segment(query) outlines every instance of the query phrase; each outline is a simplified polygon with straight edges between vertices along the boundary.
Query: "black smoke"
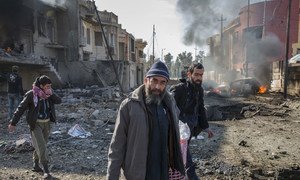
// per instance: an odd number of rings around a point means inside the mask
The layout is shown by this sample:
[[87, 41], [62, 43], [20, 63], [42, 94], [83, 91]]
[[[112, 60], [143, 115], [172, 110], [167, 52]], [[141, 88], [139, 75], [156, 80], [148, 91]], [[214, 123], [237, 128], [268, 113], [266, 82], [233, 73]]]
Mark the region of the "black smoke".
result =
[[27, 29], [33, 30], [33, 9], [31, 9], [26, 6], [24, 6], [24, 4], [23, 0], [0, 0], [0, 48], [5, 48], [9, 47], [13, 49], [15, 44], [16, 43], [20, 40], [20, 36], [22, 28], [23, 29]]
[[[182, 14], [184, 21], [185, 30], [183, 38], [183, 42], [187, 45], [193, 45], [202, 46], [206, 44], [206, 39], [211, 36], [215, 34], [219, 34], [221, 29], [221, 14], [224, 18], [224, 27], [231, 21], [236, 17], [238, 17], [239, 10], [243, 7], [247, 5], [248, 1], [246, 0], [177, 0], [177, 10]], [[261, 2], [263, 0], [250, 0], [251, 3]]]

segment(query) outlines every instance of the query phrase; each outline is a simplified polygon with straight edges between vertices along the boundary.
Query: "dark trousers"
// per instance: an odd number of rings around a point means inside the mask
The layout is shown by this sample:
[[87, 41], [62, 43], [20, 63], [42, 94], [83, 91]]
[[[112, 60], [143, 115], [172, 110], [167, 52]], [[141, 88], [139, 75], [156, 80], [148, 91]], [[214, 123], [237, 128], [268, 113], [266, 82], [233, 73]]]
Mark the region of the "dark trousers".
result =
[[8, 93], [8, 119], [10, 120], [12, 117], [15, 110], [20, 102], [20, 95], [18, 94]]
[[190, 152], [189, 146], [188, 144], [187, 153], [187, 160], [186, 165], [187, 175], [189, 180], [199, 180], [199, 179], [195, 171], [195, 166], [192, 160], [192, 156]]

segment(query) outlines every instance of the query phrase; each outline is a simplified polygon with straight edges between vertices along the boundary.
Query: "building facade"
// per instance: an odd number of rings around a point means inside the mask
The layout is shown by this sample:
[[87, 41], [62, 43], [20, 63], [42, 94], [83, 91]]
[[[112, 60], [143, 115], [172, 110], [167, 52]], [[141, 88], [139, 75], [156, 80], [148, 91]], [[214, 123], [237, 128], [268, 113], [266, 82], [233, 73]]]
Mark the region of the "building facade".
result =
[[[238, 17], [230, 22], [223, 30], [222, 39], [216, 40], [216, 36], [211, 37], [207, 40], [210, 48], [211, 58], [215, 61], [222, 65], [223, 69], [216, 73], [215, 77], [222, 77], [224, 82], [229, 82], [237, 78], [246, 77], [255, 77], [263, 84], [270, 86], [274, 80], [273, 73], [273, 62], [276, 62], [278, 67], [277, 71], [282, 75], [284, 67], [285, 56], [286, 36], [287, 29], [288, 1], [275, 0], [271, 1], [267, 1], [251, 4], [242, 8], [239, 13]], [[298, 38], [299, 34], [299, 0], [292, 0], [291, 10], [290, 29], [289, 33], [288, 58], [292, 57], [293, 53], [297, 52], [299, 48]], [[274, 81], [282, 81], [282, 76], [281, 79], [277, 79]]]
[[[127, 71], [129, 62], [135, 67], [141, 66], [137, 60], [137, 54], [144, 49], [136, 47], [135, 37], [131, 34], [122, 29], [118, 21], [118, 16], [111, 12], [105, 11], [98, 11], [92, 0], [67, 0], [63, 1], [25, 0], [4, 0], [0, 8], [0, 69], [1, 73], [8, 73], [13, 65], [19, 65], [23, 78], [25, 89], [29, 89], [34, 78], [42, 74], [48, 74], [54, 81], [54, 85], [61, 87], [66, 85], [83, 86], [97, 84], [103, 86], [115, 84], [117, 78], [128, 89], [139, 85], [137, 67], [132, 73], [123, 74]], [[6, 90], [5, 82], [0, 82], [0, 90]], [[102, 23], [102, 28], [100, 25], [98, 16]], [[134, 81], [126, 80], [128, 79], [134, 79]], [[123, 36], [125, 39], [119, 38]]]

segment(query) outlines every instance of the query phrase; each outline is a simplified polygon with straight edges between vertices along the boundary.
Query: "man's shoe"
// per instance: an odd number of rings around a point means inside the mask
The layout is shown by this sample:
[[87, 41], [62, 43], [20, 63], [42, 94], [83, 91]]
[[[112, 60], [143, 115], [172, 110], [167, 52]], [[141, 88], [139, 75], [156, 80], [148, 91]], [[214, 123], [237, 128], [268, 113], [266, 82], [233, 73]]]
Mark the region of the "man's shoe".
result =
[[44, 173], [43, 178], [44, 179], [48, 180], [52, 179], [52, 177], [50, 173]]
[[35, 172], [43, 172], [43, 170], [39, 165], [39, 160], [34, 160], [33, 165], [33, 167], [32, 171]]
[[44, 163], [43, 166], [44, 170], [43, 173], [44, 171], [43, 179], [49, 179], [47, 180], [52, 179], [52, 177], [50, 173], [48, 163]]
[[34, 172], [43, 172], [43, 169], [38, 166], [34, 166], [32, 170]]

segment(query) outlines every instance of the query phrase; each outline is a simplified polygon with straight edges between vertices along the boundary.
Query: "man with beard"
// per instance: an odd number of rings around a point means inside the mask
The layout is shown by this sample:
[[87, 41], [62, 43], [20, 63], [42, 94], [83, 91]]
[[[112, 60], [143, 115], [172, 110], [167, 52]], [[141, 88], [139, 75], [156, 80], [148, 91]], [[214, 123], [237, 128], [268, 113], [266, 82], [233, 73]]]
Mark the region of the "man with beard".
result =
[[[201, 85], [204, 72], [204, 68], [202, 64], [198, 63], [190, 66], [187, 73], [187, 80], [182, 80], [182, 82], [176, 85], [171, 87], [170, 90], [173, 94], [175, 98], [178, 107], [180, 111], [179, 119], [185, 123], [187, 123], [191, 131], [191, 135], [190, 140], [192, 136], [196, 136], [202, 131], [207, 132], [210, 139], [213, 135], [213, 134], [209, 127], [206, 116], [206, 111], [204, 106], [203, 93], [203, 89]], [[187, 153], [187, 161], [186, 166], [188, 178], [191, 180], [195, 180], [199, 179], [195, 172], [195, 168], [190, 151], [188, 146]]]
[[185, 171], [181, 154], [179, 140], [179, 136], [178, 117], [176, 103], [173, 97], [166, 90], [166, 86], [169, 79], [169, 74], [166, 66], [163, 62], [159, 61], [154, 63], [147, 73], [143, 84], [132, 92], [121, 104], [118, 113], [114, 131], [108, 153], [108, 160], [107, 179], [112, 180], [119, 179], [121, 167], [126, 179], [135, 180], [147, 179], [148, 180], [165, 180], [169, 179], [169, 171], [178, 170], [183, 176]]

